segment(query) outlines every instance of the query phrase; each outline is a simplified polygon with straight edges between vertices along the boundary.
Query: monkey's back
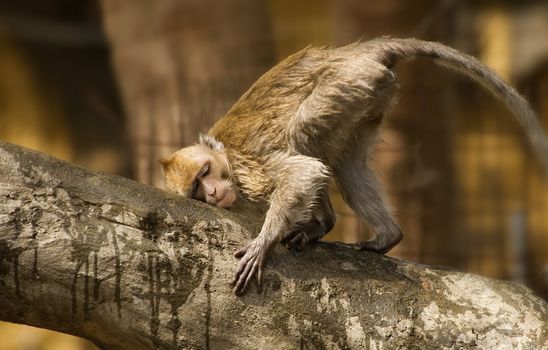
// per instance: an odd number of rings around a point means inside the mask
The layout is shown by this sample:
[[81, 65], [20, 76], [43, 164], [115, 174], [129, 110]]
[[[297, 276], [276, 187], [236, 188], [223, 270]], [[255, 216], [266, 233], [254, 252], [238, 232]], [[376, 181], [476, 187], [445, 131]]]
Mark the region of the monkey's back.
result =
[[274, 151], [287, 149], [288, 142], [286, 130], [289, 120], [294, 114], [300, 104], [314, 88], [314, 78], [325, 63], [319, 58], [326, 55], [323, 50], [307, 48], [287, 58], [261, 76], [221, 119], [216, 122], [208, 133], [224, 143], [225, 147], [232, 148], [247, 154], [263, 154]]
[[[331, 163], [328, 154], [317, 153], [326, 146], [338, 148], [347, 147], [348, 140], [353, 138], [352, 131], [365, 117], [376, 114], [370, 119], [378, 125], [379, 117], [384, 111], [375, 111], [376, 104], [387, 105], [378, 95], [381, 85], [393, 85], [395, 78], [391, 70], [381, 64], [374, 46], [369, 47], [367, 43], [356, 43], [338, 49], [324, 48], [307, 48], [285, 59], [262, 76], [210, 130], [209, 134], [224, 143], [225, 147], [261, 158], [265, 155], [291, 150], [296, 152], [321, 158]], [[372, 91], [377, 95], [371, 96]]]

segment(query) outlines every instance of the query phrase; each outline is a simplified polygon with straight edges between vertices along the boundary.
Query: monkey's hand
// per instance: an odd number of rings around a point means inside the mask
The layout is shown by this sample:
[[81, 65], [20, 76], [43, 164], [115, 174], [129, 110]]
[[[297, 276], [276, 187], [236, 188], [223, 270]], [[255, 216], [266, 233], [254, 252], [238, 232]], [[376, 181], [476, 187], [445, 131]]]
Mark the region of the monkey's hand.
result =
[[264, 265], [268, 250], [267, 244], [259, 236], [243, 248], [234, 253], [234, 256], [240, 260], [232, 282], [234, 286], [234, 294], [241, 294], [246, 288], [250, 280], [256, 275], [257, 279], [258, 289], [260, 290]]

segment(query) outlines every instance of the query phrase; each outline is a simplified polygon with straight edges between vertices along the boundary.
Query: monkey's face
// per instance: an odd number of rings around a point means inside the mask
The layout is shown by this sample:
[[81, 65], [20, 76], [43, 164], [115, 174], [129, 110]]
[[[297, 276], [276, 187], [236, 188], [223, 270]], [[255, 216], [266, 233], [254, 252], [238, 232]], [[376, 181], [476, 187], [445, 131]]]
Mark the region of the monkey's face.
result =
[[230, 170], [224, 149], [216, 149], [204, 144], [200, 144], [181, 149], [162, 161], [164, 169], [167, 188], [183, 196], [195, 199], [224, 208], [231, 208], [237, 198], [237, 191], [230, 179]]

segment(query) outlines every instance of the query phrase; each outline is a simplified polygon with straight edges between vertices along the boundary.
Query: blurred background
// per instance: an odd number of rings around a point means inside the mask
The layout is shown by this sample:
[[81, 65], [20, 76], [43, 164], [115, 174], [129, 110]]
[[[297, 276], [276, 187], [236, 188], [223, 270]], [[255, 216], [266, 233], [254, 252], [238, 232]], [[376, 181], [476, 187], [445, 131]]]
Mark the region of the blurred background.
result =
[[[197, 140], [197, 134], [207, 130], [263, 72], [288, 55], [310, 45], [340, 45], [384, 35], [440, 41], [479, 58], [519, 90], [530, 101], [548, 131], [548, 3], [544, 1], [385, 0], [381, 1], [340, 0], [227, 0], [220, 2], [205, 0], [102, 0], [0, 1], [0, 6], [0, 140], [22, 145], [101, 171], [128, 177], [156, 186], [163, 186], [157, 159]], [[526, 284], [546, 299], [548, 294], [548, 187], [519, 127], [507, 110], [477, 85], [424, 59], [398, 65], [398, 74], [401, 85], [399, 103], [388, 115], [374, 159], [406, 238], [389, 255], [431, 265], [443, 265], [460, 270]], [[71, 336], [0, 322], [0, 349], [92, 349], [93, 345]], [[349, 242], [370, 237], [368, 227], [345, 206], [333, 186], [332, 195], [340, 220], [327, 238]]]

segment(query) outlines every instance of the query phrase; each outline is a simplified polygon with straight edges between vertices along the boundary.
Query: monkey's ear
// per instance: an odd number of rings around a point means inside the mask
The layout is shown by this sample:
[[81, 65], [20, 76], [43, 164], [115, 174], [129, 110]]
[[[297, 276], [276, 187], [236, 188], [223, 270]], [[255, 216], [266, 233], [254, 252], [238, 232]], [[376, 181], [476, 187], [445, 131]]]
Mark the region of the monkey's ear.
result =
[[174, 158], [174, 154], [170, 155], [166, 157], [163, 157], [159, 159], [159, 163], [163, 165], [164, 169], [165, 168], [172, 162]]
[[207, 146], [214, 150], [219, 150], [224, 149], [224, 147], [223, 143], [217, 140], [213, 137], [208, 135], [200, 134], [199, 137], [200, 144], [206, 145]]

